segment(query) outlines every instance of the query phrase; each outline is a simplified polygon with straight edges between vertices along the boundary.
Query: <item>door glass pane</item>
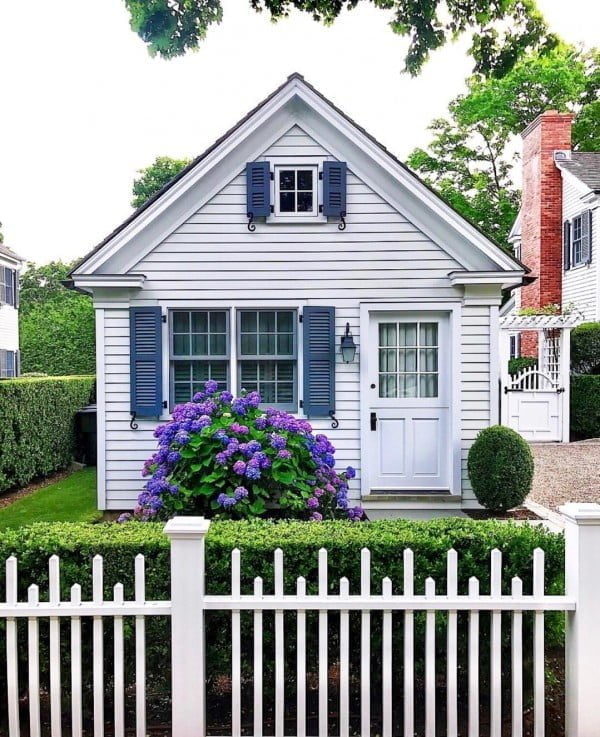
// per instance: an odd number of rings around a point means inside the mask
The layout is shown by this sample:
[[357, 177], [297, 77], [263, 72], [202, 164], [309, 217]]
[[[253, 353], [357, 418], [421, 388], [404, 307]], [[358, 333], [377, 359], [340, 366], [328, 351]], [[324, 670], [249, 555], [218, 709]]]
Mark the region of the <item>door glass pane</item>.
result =
[[396, 323], [379, 323], [379, 345], [384, 347], [387, 346], [397, 346], [397, 332], [396, 334], [397, 327]]
[[438, 368], [438, 348], [426, 348], [424, 349], [420, 349], [419, 353], [420, 367], [420, 371], [425, 372], [437, 372]]
[[420, 396], [423, 397], [434, 398], [438, 396], [438, 374], [426, 374], [420, 376]]
[[414, 372], [417, 370], [416, 359], [416, 349], [399, 349], [399, 372]]
[[394, 374], [384, 374], [380, 376], [379, 389], [379, 396], [382, 398], [393, 398], [397, 397], [397, 376]]
[[397, 363], [396, 361], [397, 353], [396, 349], [382, 348], [379, 351], [379, 368], [381, 372], [397, 372]]
[[399, 323], [398, 326], [399, 336], [399, 340], [398, 344], [401, 346], [416, 346], [417, 344], [416, 340], [417, 336], [417, 323]]
[[398, 396], [406, 398], [411, 397], [417, 397], [417, 374], [401, 374], [398, 378]]

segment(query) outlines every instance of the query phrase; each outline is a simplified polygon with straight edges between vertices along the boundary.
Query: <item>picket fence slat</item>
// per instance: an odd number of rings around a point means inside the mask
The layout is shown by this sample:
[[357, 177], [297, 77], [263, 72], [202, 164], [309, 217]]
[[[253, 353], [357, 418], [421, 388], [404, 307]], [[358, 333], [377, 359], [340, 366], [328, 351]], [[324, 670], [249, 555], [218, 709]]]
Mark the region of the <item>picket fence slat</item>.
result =
[[[205, 595], [204, 543], [186, 529], [170, 543], [179, 545], [172, 561], [186, 569], [180, 577], [172, 601], [147, 601], [145, 557], [135, 556], [133, 600], [128, 600], [122, 583], [111, 584], [113, 593], [105, 597], [103, 557], [92, 558], [91, 601], [83, 601], [81, 584], [72, 584], [67, 601], [61, 601], [61, 561], [54, 555], [48, 561], [48, 600], [34, 583], [26, 589], [26, 601], [18, 601], [18, 564], [15, 557], [6, 559], [6, 597], [0, 604], [0, 616], [6, 623], [6, 694], [8, 737], [21, 737], [21, 718], [28, 718], [27, 736], [83, 737], [83, 724], [90, 724], [94, 737], [126, 737], [130, 694], [135, 706], [135, 735], [141, 737], [148, 733], [147, 705], [146, 616], [177, 616], [178, 652], [184, 653], [182, 635], [192, 638], [195, 664], [185, 670], [199, 687], [188, 697], [198, 701], [186, 712], [191, 722], [180, 719], [172, 737], [185, 737], [183, 726], [201, 737], [206, 733], [206, 702], [210, 697], [204, 674], [207, 651], [215, 645], [204, 641], [204, 612], [221, 610], [231, 623], [231, 737], [274, 735], [328, 736], [335, 721], [340, 737], [348, 737], [354, 729], [352, 699], [359, 693], [360, 734], [369, 737], [377, 730], [382, 737], [413, 737], [422, 725], [425, 737], [457, 737], [465, 720], [468, 737], [500, 737], [509, 722], [512, 737], [524, 737], [524, 691], [533, 693], [533, 737], [545, 736], [545, 611], [570, 611], [579, 617], [577, 589], [570, 587], [568, 596], [546, 595], [544, 551], [535, 549], [530, 572], [534, 587], [524, 594], [522, 578], [503, 579], [502, 552], [490, 551], [490, 585], [482, 594], [478, 578], [470, 577], [466, 593], [459, 584], [460, 558], [454, 549], [446, 553], [446, 586], [428, 577], [416, 584], [414, 553], [404, 549], [402, 582], [381, 578], [380, 593], [372, 593], [371, 551], [360, 550], [360, 586], [345, 577], [330, 581], [327, 550], [318, 550], [316, 593], [307, 594], [308, 580], [298, 576], [294, 592], [285, 592], [283, 551], [273, 550], [273, 583], [254, 578], [250, 594], [242, 590], [242, 552], [232, 550], [230, 594]], [[510, 670], [503, 671], [502, 652], [503, 624], [510, 636]], [[253, 707], [250, 728], [245, 721], [246, 685], [252, 681]], [[489, 648], [489, 681], [481, 677], [481, 647]], [[70, 725], [60, 697], [68, 678], [70, 691]], [[525, 652], [524, 623], [532, 624], [532, 651]], [[181, 620], [189, 583], [195, 607]], [[466, 700], [459, 699], [459, 676], [465, 667]], [[182, 556], [183, 546], [193, 540], [195, 558]], [[294, 714], [287, 701], [296, 692], [295, 730], [289, 723]], [[241, 640], [247, 624], [254, 630], [248, 646]], [[416, 685], [416, 658], [423, 658], [424, 668]], [[47, 640], [42, 643], [40, 620], [48, 620]], [[91, 715], [84, 713], [84, 692], [91, 696]], [[439, 712], [441, 694], [445, 694], [445, 725]], [[287, 673], [285, 660], [292, 655], [297, 662]], [[489, 615], [489, 642], [482, 642], [480, 627], [486, 634]], [[19, 658], [27, 655], [26, 667], [19, 674]], [[47, 696], [40, 678], [49, 672]], [[525, 663], [534, 667], [524, 684]], [[273, 703], [265, 710], [265, 694], [270, 692]], [[266, 683], [265, 673], [274, 672], [274, 682]], [[91, 640], [90, 663], [83, 659]], [[186, 682], [179, 670], [179, 682], [184, 693]], [[489, 698], [489, 709], [481, 706], [481, 698]], [[273, 635], [265, 647], [265, 629]], [[265, 653], [273, 653], [273, 671]], [[373, 692], [372, 684], [381, 680], [381, 688]], [[113, 642], [105, 653], [105, 636]], [[243, 659], [251, 648], [250, 665]], [[125, 681], [131, 671], [136, 683]], [[20, 636], [26, 647], [19, 653]], [[511, 710], [503, 716], [503, 704]]]

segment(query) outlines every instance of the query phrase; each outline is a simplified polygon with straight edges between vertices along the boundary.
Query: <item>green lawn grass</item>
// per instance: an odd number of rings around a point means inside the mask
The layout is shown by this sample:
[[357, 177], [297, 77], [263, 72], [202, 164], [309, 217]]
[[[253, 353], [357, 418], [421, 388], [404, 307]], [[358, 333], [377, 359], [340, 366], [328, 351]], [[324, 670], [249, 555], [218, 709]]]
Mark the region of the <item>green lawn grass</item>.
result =
[[96, 468], [90, 467], [75, 472], [66, 478], [39, 489], [0, 509], [0, 529], [15, 528], [40, 521], [51, 522], [57, 521], [94, 522], [102, 517], [102, 512], [97, 510], [96, 499]]

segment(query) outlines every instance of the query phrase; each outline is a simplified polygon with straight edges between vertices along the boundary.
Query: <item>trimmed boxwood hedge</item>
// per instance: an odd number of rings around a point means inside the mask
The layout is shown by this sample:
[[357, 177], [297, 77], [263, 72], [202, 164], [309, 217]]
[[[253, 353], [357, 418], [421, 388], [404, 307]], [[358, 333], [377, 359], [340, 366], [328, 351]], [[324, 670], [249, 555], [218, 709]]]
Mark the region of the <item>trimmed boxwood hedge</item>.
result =
[[[361, 548], [369, 547], [372, 557], [372, 593], [380, 593], [382, 577], [391, 577], [394, 591], [400, 593], [403, 575], [402, 550], [409, 546], [415, 553], [415, 591], [422, 594], [426, 576], [434, 577], [438, 592], [446, 591], [446, 551], [453, 547], [459, 555], [459, 593], [466, 593], [469, 577], [478, 576], [483, 594], [489, 592], [490, 550], [498, 547], [503, 553], [503, 589], [508, 594], [512, 575], [522, 577], [525, 594], [532, 592], [532, 553], [537, 546], [546, 550], [546, 594], [563, 593], [563, 537], [535, 527], [488, 521], [449, 518], [430, 521], [389, 520], [360, 523], [342, 522], [213, 521], [206, 541], [207, 593], [230, 593], [230, 551], [237, 546], [241, 551], [242, 594], [251, 592], [254, 576], [263, 577], [265, 594], [273, 592], [273, 550], [279, 546], [284, 552], [285, 592], [293, 593], [298, 575], [306, 576], [309, 593], [316, 593], [318, 549], [328, 549], [330, 592], [338, 592], [340, 576], [348, 577], [352, 593], [359, 592]], [[39, 524], [17, 531], [0, 532], [0, 566], [11, 553], [19, 558], [19, 597], [25, 597], [28, 584], [39, 583], [41, 600], [47, 598], [47, 558], [54, 553], [60, 555], [62, 596], [68, 598], [70, 585], [80, 582], [84, 600], [91, 595], [91, 558], [98, 553], [104, 557], [104, 595], [111, 599], [113, 584], [123, 582], [127, 599], [133, 597], [134, 557], [140, 552], [147, 557], [147, 599], [170, 598], [169, 545], [160, 524], [131, 522], [123, 525]], [[211, 710], [208, 722], [221, 724], [230, 707], [231, 615], [211, 611], [206, 616], [207, 664]], [[170, 668], [169, 622], [150, 616], [147, 620], [147, 669], [149, 676], [150, 711], [158, 721], [168, 712]], [[293, 701], [295, 661], [295, 614], [285, 613], [286, 672], [292, 679], [285, 688]], [[381, 615], [372, 615], [372, 687], [376, 693], [381, 687]], [[251, 613], [242, 613], [242, 677], [251, 679], [253, 630]], [[264, 677], [267, 696], [273, 688], [273, 638], [272, 613], [265, 613], [265, 648]], [[459, 686], [462, 692], [466, 670], [466, 614], [459, 615], [459, 663], [462, 667]], [[315, 670], [316, 613], [308, 615], [309, 682]], [[329, 664], [335, 663], [339, 653], [338, 616], [330, 613]], [[562, 616], [547, 615], [547, 645], [561, 644]], [[445, 617], [437, 614], [437, 645], [440, 668], [445, 659]], [[503, 626], [504, 676], [510, 678], [510, 627]], [[482, 698], [486, 691], [489, 647], [481, 647]], [[360, 613], [350, 614], [351, 643], [360, 642]], [[402, 653], [402, 620], [395, 619], [393, 650]], [[417, 645], [415, 663], [418, 686], [423, 672], [423, 649]], [[89, 623], [84, 622], [85, 664], [91, 663]], [[111, 648], [107, 640], [106, 693], [110, 700]], [[126, 651], [133, 652], [133, 624], [126, 620]], [[489, 617], [481, 615], [481, 637], [484, 644], [489, 636]], [[422, 642], [424, 615], [416, 614], [417, 642]], [[68, 633], [64, 632], [63, 668], [68, 672]], [[525, 647], [531, 644], [531, 619], [525, 616]], [[351, 647], [351, 668], [358, 667], [359, 647]], [[23, 624], [22, 668], [25, 675], [26, 628]], [[127, 663], [126, 684], [135, 682], [132, 663]], [[47, 681], [47, 663], [42, 657], [42, 683]], [[0, 667], [0, 693], [4, 688], [5, 669]], [[105, 630], [109, 639], [112, 633], [112, 622], [106, 621]], [[47, 648], [47, 630], [42, 628], [43, 648]], [[68, 687], [65, 683], [65, 706], [68, 710]], [[0, 630], [0, 653], [3, 638]]]
[[600, 437], [600, 375], [572, 375], [570, 382], [570, 430], [575, 439], [595, 438]]
[[67, 467], [72, 459], [75, 442], [74, 417], [77, 410], [89, 403], [95, 378], [91, 376], [74, 376], [70, 377], [25, 378], [0, 381], [0, 492], [23, 486], [36, 478]]

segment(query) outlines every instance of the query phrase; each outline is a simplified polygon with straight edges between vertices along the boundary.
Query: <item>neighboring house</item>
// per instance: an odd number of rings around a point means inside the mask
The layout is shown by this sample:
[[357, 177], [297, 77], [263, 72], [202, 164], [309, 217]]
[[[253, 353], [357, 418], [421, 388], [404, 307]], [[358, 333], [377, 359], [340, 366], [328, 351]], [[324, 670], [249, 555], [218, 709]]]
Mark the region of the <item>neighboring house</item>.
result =
[[25, 260], [0, 242], [0, 378], [12, 378], [19, 375], [19, 333], [18, 318], [19, 296], [19, 273]]
[[[587, 321], [600, 320], [600, 270], [598, 266], [600, 238], [600, 153], [571, 151], [571, 128], [573, 115], [547, 111], [534, 120], [523, 133], [523, 185], [521, 210], [509, 236], [517, 257], [530, 269], [535, 281], [516, 291], [514, 301], [506, 308], [517, 310], [523, 307], [541, 308], [554, 303], [567, 310], [576, 309]], [[522, 334], [518, 349], [524, 355], [536, 355], [536, 339], [530, 334]]]
[[[328, 433], [336, 447], [339, 466], [355, 465], [360, 473], [351, 490], [372, 517], [453, 513], [477, 505], [467, 479], [465, 458], [478, 431], [498, 421], [498, 313], [502, 289], [521, 284], [525, 269], [460, 216], [383, 147], [296, 73], [103, 241], [71, 272], [72, 285], [93, 295], [97, 318], [98, 502], [101, 509], [131, 509], [144, 483], [139, 470], [157, 446], [152, 432], [158, 421], [166, 421], [173, 404], [189, 400], [209, 377], [235, 392], [258, 389], [266, 402], [310, 419], [316, 432]], [[339, 344], [350, 332], [359, 350], [346, 364]]]

